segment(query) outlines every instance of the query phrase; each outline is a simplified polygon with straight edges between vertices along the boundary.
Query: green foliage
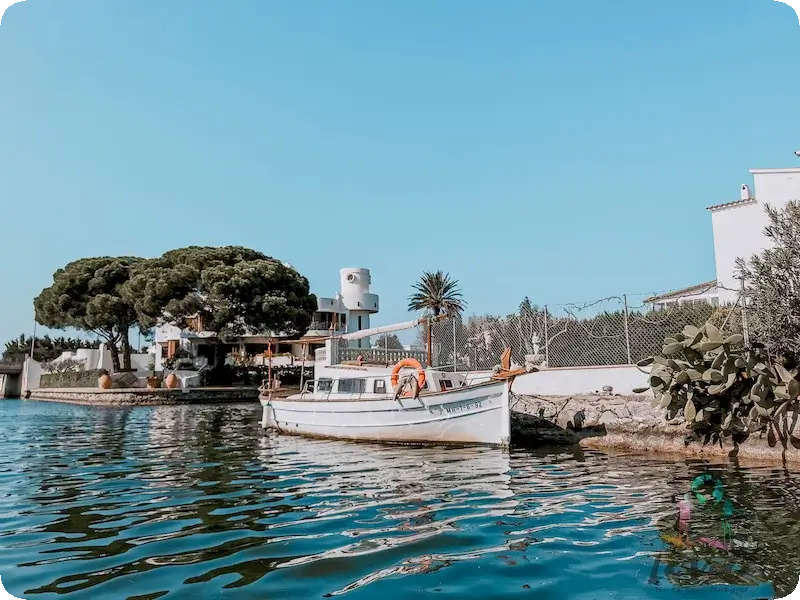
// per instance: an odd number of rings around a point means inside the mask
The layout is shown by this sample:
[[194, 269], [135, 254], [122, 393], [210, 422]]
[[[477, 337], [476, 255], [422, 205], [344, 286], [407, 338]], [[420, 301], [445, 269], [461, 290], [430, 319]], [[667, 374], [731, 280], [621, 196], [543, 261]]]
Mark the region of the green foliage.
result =
[[[74, 351], [81, 348], [99, 348], [100, 342], [96, 340], [83, 340], [65, 337], [52, 337], [46, 335], [41, 337], [36, 336], [34, 344], [33, 358], [40, 362], [49, 362], [59, 357], [64, 351]], [[17, 338], [5, 343], [5, 349], [2, 356], [3, 360], [15, 362], [20, 362], [31, 353], [31, 339], [22, 334]]]
[[117, 344], [121, 344], [123, 351], [124, 369], [130, 370], [130, 357], [129, 330], [136, 322], [136, 313], [132, 304], [122, 293], [123, 287], [129, 280], [133, 270], [143, 260], [135, 257], [100, 257], [79, 259], [68, 264], [53, 275], [53, 284], [42, 291], [34, 301], [35, 314], [37, 322], [55, 329], [71, 328], [94, 333], [107, 342], [115, 370], [120, 370], [120, 365]]
[[238, 247], [190, 247], [171, 251], [143, 265], [124, 288], [124, 296], [134, 305], [140, 325], [149, 328], [165, 321], [184, 327], [188, 318], [200, 317], [204, 330], [216, 333], [220, 339], [249, 333], [266, 333], [271, 331], [291, 335], [300, 335], [306, 331], [316, 308], [316, 297], [310, 293], [308, 280], [290, 266], [254, 250]]
[[98, 377], [108, 373], [104, 370], [89, 370], [85, 371], [68, 371], [56, 373], [42, 374], [40, 382], [40, 388], [98, 388]]
[[435, 316], [445, 314], [453, 316], [462, 314], [467, 305], [463, 299], [457, 280], [451, 278], [449, 274], [440, 270], [435, 272], [424, 272], [419, 281], [412, 286], [414, 292], [409, 298], [409, 311], [424, 311]]
[[769, 352], [792, 366], [800, 364], [800, 201], [792, 200], [779, 210], [767, 205], [766, 210], [769, 222], [763, 234], [772, 242], [771, 247], [752, 257], [748, 261], [738, 260], [738, 271], [745, 284], [744, 295], [746, 299], [752, 337], [762, 343]]
[[648, 387], [636, 390], [637, 394], [651, 389], [654, 393], [653, 406], [667, 410], [667, 419], [674, 419], [681, 413], [696, 438], [721, 443], [723, 437], [734, 436], [734, 440], [745, 439], [751, 433], [768, 429], [770, 436], [780, 437], [785, 448], [788, 441], [781, 421], [790, 409], [795, 410], [800, 392], [800, 382], [780, 364], [772, 363], [762, 347], [742, 348], [743, 336], [739, 334], [727, 335], [711, 322], [700, 328], [688, 325], [679, 333], [665, 339], [660, 353], [639, 363], [640, 367], [650, 366]]
[[85, 360], [79, 360], [71, 358], [69, 358], [56, 362], [46, 362], [42, 364], [42, 369], [48, 373], [76, 372], [85, 370]]
[[379, 335], [374, 346], [376, 348], [395, 350], [403, 350], [403, 345], [395, 334], [390, 334], [388, 335]]

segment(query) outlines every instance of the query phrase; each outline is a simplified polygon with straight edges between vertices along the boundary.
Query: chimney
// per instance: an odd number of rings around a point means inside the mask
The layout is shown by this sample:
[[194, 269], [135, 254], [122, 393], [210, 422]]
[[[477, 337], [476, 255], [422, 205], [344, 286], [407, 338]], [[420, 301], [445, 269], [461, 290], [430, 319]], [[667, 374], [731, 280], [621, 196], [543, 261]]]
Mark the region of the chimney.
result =
[[741, 200], [749, 200], [753, 199], [750, 188], [747, 184], [743, 184], [741, 187]]

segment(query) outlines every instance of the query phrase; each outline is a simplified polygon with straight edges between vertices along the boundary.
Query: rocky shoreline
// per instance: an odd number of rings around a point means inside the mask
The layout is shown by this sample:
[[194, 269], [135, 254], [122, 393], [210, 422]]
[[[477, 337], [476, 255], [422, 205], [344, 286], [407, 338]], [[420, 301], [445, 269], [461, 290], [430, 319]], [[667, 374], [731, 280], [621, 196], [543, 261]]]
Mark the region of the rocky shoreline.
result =
[[786, 449], [778, 440], [770, 440], [768, 436], [755, 434], [742, 443], [735, 446], [729, 439], [722, 444], [703, 445], [698, 442], [685, 443], [688, 431], [681, 418], [667, 422], [663, 410], [652, 408], [649, 396], [608, 396], [576, 395], [572, 396], [515, 396], [512, 400], [512, 441], [522, 444], [561, 445], [579, 445], [585, 449], [629, 451], [634, 453], [678, 455], [683, 457], [739, 459], [773, 463], [800, 463], [800, 427], [795, 426]]

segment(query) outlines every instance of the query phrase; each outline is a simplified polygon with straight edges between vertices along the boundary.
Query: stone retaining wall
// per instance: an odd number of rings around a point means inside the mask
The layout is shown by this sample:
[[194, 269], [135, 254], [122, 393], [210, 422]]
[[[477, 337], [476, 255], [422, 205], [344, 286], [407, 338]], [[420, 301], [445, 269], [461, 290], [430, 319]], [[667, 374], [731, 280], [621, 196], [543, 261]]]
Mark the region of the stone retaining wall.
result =
[[573, 396], [515, 396], [512, 400], [512, 431], [517, 442], [545, 444], [575, 444], [592, 449], [614, 449], [645, 453], [672, 454], [697, 457], [736, 457], [741, 459], [774, 462], [800, 462], [800, 427], [796, 424], [788, 447], [784, 449], [780, 442], [770, 446], [766, 435], [755, 434], [737, 447], [728, 439], [722, 446], [711, 444], [704, 446], [698, 442], [684, 443], [688, 432], [682, 417], [668, 422], [665, 417], [666, 410], [652, 409], [649, 396], [594, 396], [578, 395]]
[[32, 390], [31, 399], [87, 405], [136, 406], [189, 404], [200, 403], [220, 403], [253, 402], [258, 400], [259, 390], [254, 387], [239, 387], [237, 388], [190, 388], [186, 390], [161, 388], [152, 390], [137, 388], [103, 390], [96, 388], [65, 388], [59, 389], [51, 388]]

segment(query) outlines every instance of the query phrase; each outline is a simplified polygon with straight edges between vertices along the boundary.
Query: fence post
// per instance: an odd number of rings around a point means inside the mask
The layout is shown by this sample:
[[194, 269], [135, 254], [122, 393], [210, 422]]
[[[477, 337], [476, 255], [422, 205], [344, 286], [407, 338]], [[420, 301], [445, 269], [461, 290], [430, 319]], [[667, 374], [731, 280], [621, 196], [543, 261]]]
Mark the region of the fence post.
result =
[[453, 349], [452, 351], [453, 355], [453, 373], [457, 372], [457, 355], [456, 346], [457, 342], [456, 335], [456, 320], [454, 316], [452, 319]]
[[550, 365], [549, 362], [549, 343], [548, 320], [548, 308], [546, 304], [544, 307], [544, 321], [545, 355], [545, 362], [549, 368]]
[[742, 317], [742, 331], [744, 346], [748, 348], [750, 343], [749, 338], [749, 329], [747, 320], [746, 307], [745, 282], [743, 278], [741, 281], [741, 288], [739, 297], [739, 301], [741, 305]]
[[631, 347], [630, 343], [629, 322], [629, 310], [628, 306], [627, 295], [625, 294], [623, 295], [624, 305], [624, 324], [626, 347], [627, 358], [628, 364], [632, 364]]

